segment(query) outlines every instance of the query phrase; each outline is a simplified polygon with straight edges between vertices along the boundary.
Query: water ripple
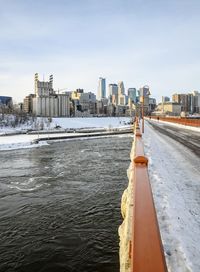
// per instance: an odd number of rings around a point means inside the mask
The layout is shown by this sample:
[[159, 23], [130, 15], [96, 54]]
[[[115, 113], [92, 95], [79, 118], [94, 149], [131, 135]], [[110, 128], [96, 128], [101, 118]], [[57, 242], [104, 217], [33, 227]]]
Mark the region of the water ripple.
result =
[[111, 272], [119, 271], [118, 254], [118, 227], [121, 222], [120, 213], [120, 201], [122, 193], [127, 184], [126, 170], [129, 164], [129, 155], [131, 144], [131, 138], [107, 138], [103, 139], [94, 139], [86, 141], [73, 141], [53, 144], [36, 149], [29, 149], [1, 152], [0, 163], [1, 167], [0, 176], [0, 272], [8, 271], [33, 272], [37, 271], [102, 272]]

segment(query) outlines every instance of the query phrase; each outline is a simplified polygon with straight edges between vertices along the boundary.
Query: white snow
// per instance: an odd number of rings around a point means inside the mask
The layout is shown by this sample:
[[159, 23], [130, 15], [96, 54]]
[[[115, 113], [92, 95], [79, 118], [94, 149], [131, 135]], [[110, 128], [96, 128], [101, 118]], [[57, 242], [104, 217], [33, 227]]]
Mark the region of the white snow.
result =
[[155, 119], [144, 118], [150, 122], [154, 122], [158, 124], [163, 124], [167, 125], [166, 124], [170, 126], [173, 126], [186, 129], [189, 130], [196, 131], [200, 132], [200, 127], [196, 127], [184, 125], [176, 123], [168, 122], [160, 120], [159, 121]]
[[32, 141], [36, 139], [37, 139], [38, 136], [34, 135], [27, 135], [21, 134], [19, 135], [5, 136], [1, 136], [0, 139], [0, 150], [9, 150], [26, 148], [30, 148], [39, 147], [43, 145], [47, 145], [48, 144], [44, 141], [37, 144], [33, 144]]
[[149, 125], [145, 121], [145, 132], [143, 136], [143, 140], [145, 145], [145, 152], [149, 160], [149, 172], [155, 204], [166, 256], [169, 272], [200, 272], [200, 213], [200, 165], [199, 158], [184, 146], [164, 135], [162, 135], [157, 132]]
[[[92, 127], [101, 128], [117, 128], [115, 127], [121, 128], [130, 127], [128, 126], [124, 126], [124, 122], [129, 122], [131, 118], [124, 117], [126, 118], [115, 118], [113, 117], [109, 118], [104, 117], [106, 118], [54, 118], [51, 126], [54, 127], [57, 125], [61, 126], [63, 128], [94, 128]], [[30, 135], [24, 134], [5, 136], [2, 134], [0, 137], [0, 150], [10, 150], [24, 148], [29, 148], [38, 147], [47, 144], [46, 142], [41, 142], [38, 144], [33, 144], [32, 141], [37, 139], [38, 138], [44, 138], [48, 137], [49, 138], [58, 136], [60, 137], [69, 135], [71, 136], [77, 134], [75, 133], [60, 133], [48, 134], [48, 129], [46, 134], [40, 134], [38, 131], [38, 135], [36, 135], [28, 134]], [[9, 127], [6, 131], [6, 129], [2, 130], [3, 133], [7, 133], [9, 129]], [[77, 135], [81, 136], [81, 132]], [[82, 139], [86, 139], [88, 138], [84, 138]]]
[[123, 126], [124, 124], [130, 121], [130, 117], [105, 117], [101, 118], [97, 117], [93, 117], [89, 118], [54, 118], [52, 119], [53, 123], [58, 125], [65, 129], [68, 128], [92, 128], [90, 127], [99, 128], [110, 128]]

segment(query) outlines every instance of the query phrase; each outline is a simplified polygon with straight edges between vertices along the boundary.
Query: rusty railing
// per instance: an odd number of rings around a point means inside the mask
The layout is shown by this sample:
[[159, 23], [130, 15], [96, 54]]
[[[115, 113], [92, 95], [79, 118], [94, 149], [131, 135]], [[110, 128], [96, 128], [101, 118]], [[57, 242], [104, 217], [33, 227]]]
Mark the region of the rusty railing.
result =
[[148, 160], [144, 153], [144, 149], [142, 140], [142, 136], [140, 130], [138, 122], [137, 121], [135, 129], [135, 151], [133, 163], [134, 170], [134, 174], [132, 179], [133, 185], [133, 189], [134, 194], [133, 197], [134, 201], [132, 229], [131, 254], [131, 272], [166, 272], [167, 270], [160, 234], [152, 193], [149, 179], [148, 174]]
[[169, 122], [181, 124], [187, 126], [200, 127], [200, 119], [189, 118], [185, 118], [171, 117], [159, 117], [151, 116], [151, 119], [153, 119]]

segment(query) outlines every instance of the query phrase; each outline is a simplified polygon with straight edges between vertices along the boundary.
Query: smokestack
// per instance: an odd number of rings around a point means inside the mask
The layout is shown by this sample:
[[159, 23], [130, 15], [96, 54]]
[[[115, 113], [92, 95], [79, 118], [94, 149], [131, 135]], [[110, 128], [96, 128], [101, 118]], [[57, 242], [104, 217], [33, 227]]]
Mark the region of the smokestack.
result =
[[37, 94], [38, 85], [37, 87], [38, 83], [37, 85], [38, 81], [38, 73], [35, 73], [35, 95], [37, 95]]

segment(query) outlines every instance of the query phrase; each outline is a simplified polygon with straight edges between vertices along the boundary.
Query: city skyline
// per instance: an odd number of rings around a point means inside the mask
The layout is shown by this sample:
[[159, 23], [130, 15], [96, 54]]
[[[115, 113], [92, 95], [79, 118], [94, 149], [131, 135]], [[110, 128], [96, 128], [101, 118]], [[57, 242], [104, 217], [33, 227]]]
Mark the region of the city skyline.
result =
[[200, 64], [198, 60], [200, 55], [198, 48], [200, 37], [199, 33], [200, 17], [199, 19], [200, 2], [196, 1], [111, 1], [56, 1], [18, 1], [11, 1], [1, 2], [0, 18], [2, 27], [0, 41], [0, 55], [1, 59], [0, 70], [0, 95], [8, 95], [19, 101], [29, 93], [34, 91], [33, 77], [36, 72], [42, 75], [53, 74], [55, 78], [55, 90], [65, 88], [71, 90], [82, 88], [87, 91], [91, 91], [97, 94], [99, 76], [106, 78], [108, 91], [108, 84], [123, 81], [126, 89], [135, 87], [138, 89], [145, 85], [149, 85], [153, 96], [160, 102], [162, 95], [171, 96], [176, 92], [198, 91], [200, 86], [199, 77]]

